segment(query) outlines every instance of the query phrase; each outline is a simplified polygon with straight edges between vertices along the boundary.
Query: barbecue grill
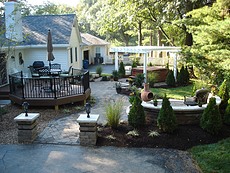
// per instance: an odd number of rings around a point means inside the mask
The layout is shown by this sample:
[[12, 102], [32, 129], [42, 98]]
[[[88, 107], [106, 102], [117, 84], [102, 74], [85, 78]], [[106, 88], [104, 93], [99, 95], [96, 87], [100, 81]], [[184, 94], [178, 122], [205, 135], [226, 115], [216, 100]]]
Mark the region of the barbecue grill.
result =
[[33, 64], [33, 68], [36, 69], [43, 68], [45, 66], [43, 61], [34, 61]]

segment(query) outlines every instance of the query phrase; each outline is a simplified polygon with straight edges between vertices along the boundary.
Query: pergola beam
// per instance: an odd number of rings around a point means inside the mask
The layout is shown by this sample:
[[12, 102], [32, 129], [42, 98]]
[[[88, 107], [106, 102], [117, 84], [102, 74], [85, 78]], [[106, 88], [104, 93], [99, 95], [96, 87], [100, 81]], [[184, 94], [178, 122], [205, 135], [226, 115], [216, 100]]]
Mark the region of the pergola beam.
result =
[[110, 52], [116, 53], [115, 54], [115, 70], [118, 70], [119, 66], [118, 61], [118, 53], [140, 53], [144, 54], [144, 62], [143, 73], [145, 77], [145, 82], [147, 82], [147, 59], [148, 59], [147, 55], [152, 51], [163, 51], [171, 53], [173, 53], [174, 63], [174, 76], [176, 80], [177, 71], [176, 73], [177, 65], [177, 53], [181, 51], [181, 49], [180, 47], [162, 46], [130, 46], [128, 47], [114, 47], [110, 48]]

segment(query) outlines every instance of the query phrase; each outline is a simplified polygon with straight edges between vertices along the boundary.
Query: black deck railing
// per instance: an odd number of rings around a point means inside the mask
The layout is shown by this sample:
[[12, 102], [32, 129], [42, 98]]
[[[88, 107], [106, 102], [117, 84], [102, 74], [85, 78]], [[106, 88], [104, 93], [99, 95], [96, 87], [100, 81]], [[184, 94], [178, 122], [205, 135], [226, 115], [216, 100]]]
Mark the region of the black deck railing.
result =
[[72, 69], [71, 74], [66, 76], [55, 76], [49, 75], [51, 76], [31, 77], [27, 77], [22, 73], [24, 72], [20, 72], [10, 75], [9, 74], [10, 94], [11, 94], [24, 99], [29, 98], [53, 98], [55, 99], [63, 97], [71, 96], [75, 95], [84, 94], [86, 90], [90, 88], [89, 81], [89, 72], [76, 69]]

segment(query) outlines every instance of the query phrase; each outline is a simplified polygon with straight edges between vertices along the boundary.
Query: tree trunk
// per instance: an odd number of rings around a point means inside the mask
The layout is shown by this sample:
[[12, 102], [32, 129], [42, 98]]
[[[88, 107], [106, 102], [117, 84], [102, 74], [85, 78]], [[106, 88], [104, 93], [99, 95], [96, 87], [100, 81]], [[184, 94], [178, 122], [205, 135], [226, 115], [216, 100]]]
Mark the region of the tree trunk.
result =
[[[151, 29], [150, 32], [150, 46], [153, 46], [153, 34]], [[153, 57], [153, 51], [151, 51], [151, 57]]]
[[186, 34], [185, 45], [190, 46], [194, 45], [193, 44], [193, 37], [191, 33], [188, 33], [186, 30]]
[[[162, 46], [162, 33], [159, 29], [158, 31], [158, 37], [157, 46]], [[162, 52], [159, 52], [158, 50], [158, 57], [162, 57]]]
[[139, 21], [138, 24], [138, 45], [141, 46], [142, 46], [142, 21]]
[[158, 38], [157, 42], [157, 46], [162, 46], [162, 33], [159, 29], [157, 34], [158, 34], [157, 40]]

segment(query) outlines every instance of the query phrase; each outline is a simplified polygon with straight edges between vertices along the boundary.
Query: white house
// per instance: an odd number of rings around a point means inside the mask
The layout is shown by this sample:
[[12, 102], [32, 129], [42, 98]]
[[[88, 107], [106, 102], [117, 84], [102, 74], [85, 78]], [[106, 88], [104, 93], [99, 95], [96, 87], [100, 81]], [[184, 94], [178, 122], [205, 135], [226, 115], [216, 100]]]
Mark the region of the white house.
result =
[[[50, 30], [52, 35], [53, 50], [53, 54], [55, 58], [52, 63], [60, 63], [62, 70], [67, 70], [71, 66], [74, 68], [82, 68], [85, 60], [90, 64], [106, 62], [108, 58], [109, 43], [103, 40], [89, 34], [81, 34], [79, 31], [77, 18], [75, 14], [51, 15], [38, 15], [21, 17], [21, 14], [17, 2], [13, 1], [5, 2], [5, 25], [6, 31], [5, 36], [6, 40], [11, 40], [10, 44], [1, 46], [1, 57], [7, 57], [7, 61], [5, 65], [6, 73], [5, 75], [0, 75], [1, 81], [9, 75], [17, 71], [22, 71], [29, 75], [29, 71], [28, 66], [32, 65], [34, 61], [43, 61], [46, 65], [50, 64], [47, 60], [47, 38], [48, 30]], [[0, 83], [0, 85], [4, 83]]]

